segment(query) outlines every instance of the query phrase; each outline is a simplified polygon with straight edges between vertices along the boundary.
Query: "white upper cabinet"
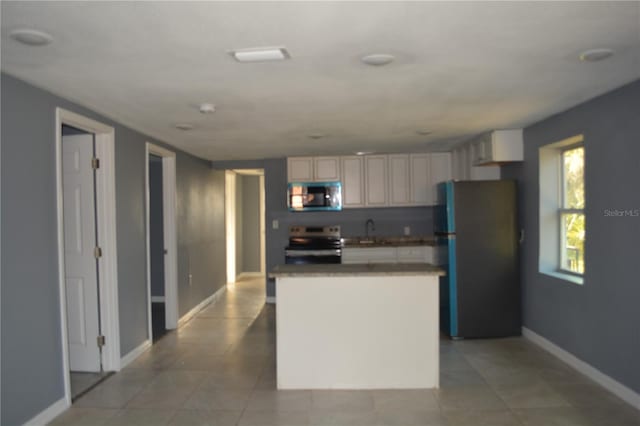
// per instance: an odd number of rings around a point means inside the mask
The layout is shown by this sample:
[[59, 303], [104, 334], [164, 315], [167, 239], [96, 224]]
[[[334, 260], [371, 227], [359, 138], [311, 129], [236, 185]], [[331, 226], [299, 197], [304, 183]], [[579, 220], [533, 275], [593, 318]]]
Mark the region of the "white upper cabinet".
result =
[[436, 184], [452, 179], [452, 174], [451, 153], [434, 153], [428, 154], [411, 154], [410, 158], [410, 162], [412, 193], [412, 205], [435, 205], [437, 201], [437, 197]]
[[474, 154], [473, 159], [473, 165], [479, 166], [480, 165], [518, 161], [523, 161], [523, 133], [522, 129], [515, 129], [511, 130], [497, 130], [483, 135], [472, 143], [473, 150]]
[[429, 181], [430, 190], [427, 199], [431, 205], [435, 205], [437, 202], [437, 184], [447, 181], [452, 179], [451, 153], [432, 153], [430, 156], [430, 183]]
[[340, 161], [339, 157], [314, 157], [314, 181], [340, 181], [341, 176], [340, 171]]
[[432, 198], [431, 193], [430, 170], [430, 154], [423, 153], [421, 154], [411, 154], [410, 157], [411, 187], [411, 196], [412, 204], [417, 205], [430, 205]]
[[388, 202], [387, 189], [387, 155], [371, 155], [369, 156], [365, 156], [365, 205], [368, 207], [378, 207], [387, 206]]
[[341, 181], [340, 170], [340, 157], [290, 157], [287, 159], [288, 181], [292, 182], [333, 181]]
[[389, 188], [389, 203], [391, 206], [412, 205], [412, 194], [410, 168], [410, 154], [393, 154], [388, 156]]
[[364, 190], [364, 176], [363, 157], [359, 156], [346, 156], [341, 158], [342, 180], [342, 190], [343, 208], [358, 207], [365, 207]]
[[401, 154], [329, 157], [291, 157], [287, 159], [289, 182], [338, 181], [342, 182], [342, 208], [371, 207], [424, 206], [434, 205], [436, 201], [435, 184], [452, 178], [451, 153], [421, 153], [419, 154]]
[[313, 157], [291, 157], [287, 159], [287, 166], [288, 182], [306, 182], [313, 181]]

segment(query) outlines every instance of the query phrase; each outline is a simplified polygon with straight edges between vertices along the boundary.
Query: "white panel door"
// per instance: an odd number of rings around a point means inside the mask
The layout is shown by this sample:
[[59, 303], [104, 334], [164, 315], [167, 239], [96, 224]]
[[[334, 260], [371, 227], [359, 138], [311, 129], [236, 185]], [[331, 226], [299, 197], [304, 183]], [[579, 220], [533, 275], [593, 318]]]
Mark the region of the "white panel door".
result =
[[364, 183], [363, 162], [363, 158], [359, 156], [348, 156], [344, 157], [341, 157], [342, 179], [342, 188], [343, 208], [358, 207], [362, 207], [365, 205], [364, 196]]
[[97, 343], [99, 332], [97, 266], [94, 251], [96, 244], [94, 179], [91, 161], [93, 154], [93, 135], [88, 135], [63, 136], [62, 146], [63, 154], [63, 188], [65, 247], [65, 269], [68, 336], [70, 371], [96, 372], [100, 371], [100, 352]]
[[403, 206], [411, 204], [411, 186], [410, 177], [409, 154], [394, 154], [388, 156], [389, 180], [389, 206]]
[[365, 183], [366, 205], [370, 207], [381, 206], [387, 206], [388, 202], [387, 191], [387, 155], [373, 155], [365, 157]]

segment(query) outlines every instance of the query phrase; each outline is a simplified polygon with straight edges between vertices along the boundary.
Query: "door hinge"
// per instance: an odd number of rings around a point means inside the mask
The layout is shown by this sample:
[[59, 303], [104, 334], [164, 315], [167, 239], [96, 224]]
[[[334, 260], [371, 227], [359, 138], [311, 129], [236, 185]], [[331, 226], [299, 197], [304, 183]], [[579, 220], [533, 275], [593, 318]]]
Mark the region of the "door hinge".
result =
[[97, 336], [97, 343], [98, 347], [102, 347], [105, 346], [105, 342], [106, 342], [105, 336], [101, 335]]
[[99, 169], [100, 165], [100, 161], [98, 158], [94, 157], [93, 157], [91, 161], [91, 165], [94, 170]]
[[94, 252], [94, 257], [97, 259], [101, 257], [102, 257], [102, 251], [100, 247], [95, 247]]

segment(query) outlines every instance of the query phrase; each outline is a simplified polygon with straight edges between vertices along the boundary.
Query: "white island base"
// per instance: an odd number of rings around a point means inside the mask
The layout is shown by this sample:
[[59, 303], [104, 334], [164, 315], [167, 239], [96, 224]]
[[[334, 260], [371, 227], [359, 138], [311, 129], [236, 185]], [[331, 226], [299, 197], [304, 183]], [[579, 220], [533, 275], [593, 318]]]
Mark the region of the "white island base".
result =
[[[441, 271], [429, 265], [426, 271], [405, 271], [394, 274], [392, 269], [401, 265], [338, 265], [342, 271], [318, 275], [317, 270], [329, 265], [312, 265], [317, 272], [309, 274], [295, 273], [295, 266], [300, 271], [304, 270], [304, 265], [285, 265], [290, 268], [277, 269], [270, 275], [276, 278], [277, 303], [276, 311], [277, 351], [277, 389], [402, 389], [435, 388], [439, 386], [439, 290], [438, 277]], [[365, 268], [366, 274], [356, 273], [358, 267]]]

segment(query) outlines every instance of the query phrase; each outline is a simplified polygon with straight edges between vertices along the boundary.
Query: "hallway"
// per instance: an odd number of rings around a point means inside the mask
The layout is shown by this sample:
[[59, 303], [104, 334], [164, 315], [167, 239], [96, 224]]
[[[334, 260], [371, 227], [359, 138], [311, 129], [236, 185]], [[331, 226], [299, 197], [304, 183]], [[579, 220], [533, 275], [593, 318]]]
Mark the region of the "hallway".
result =
[[263, 278], [239, 282], [177, 331], [169, 332], [133, 363], [79, 399], [72, 408], [54, 421], [54, 425], [213, 425], [217, 426], [236, 425], [391, 425], [508, 426], [512, 425], [559, 426], [638, 426], [638, 413], [625, 403], [522, 338], [467, 341], [441, 340], [441, 390], [323, 391], [275, 391], [275, 306], [264, 304]]

